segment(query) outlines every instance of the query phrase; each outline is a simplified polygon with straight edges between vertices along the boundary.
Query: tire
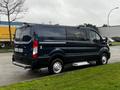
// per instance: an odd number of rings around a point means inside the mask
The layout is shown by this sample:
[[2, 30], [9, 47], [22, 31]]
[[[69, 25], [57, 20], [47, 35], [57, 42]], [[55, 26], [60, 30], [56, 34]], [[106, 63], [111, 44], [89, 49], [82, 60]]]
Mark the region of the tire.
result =
[[106, 53], [103, 53], [100, 58], [100, 60], [96, 61], [96, 64], [99, 65], [104, 65], [108, 63], [108, 57]]
[[4, 44], [3, 42], [1, 45], [1, 48], [5, 48], [6, 46], [5, 42]]
[[63, 62], [60, 58], [57, 58], [53, 60], [50, 64], [48, 68], [49, 73], [52, 74], [58, 74], [62, 72], [64, 67]]

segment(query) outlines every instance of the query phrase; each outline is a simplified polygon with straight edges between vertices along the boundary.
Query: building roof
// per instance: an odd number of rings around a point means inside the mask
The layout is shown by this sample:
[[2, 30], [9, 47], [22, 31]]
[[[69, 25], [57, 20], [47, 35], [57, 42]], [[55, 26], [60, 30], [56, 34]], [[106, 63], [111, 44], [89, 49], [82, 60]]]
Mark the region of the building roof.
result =
[[[24, 23], [20, 22], [11, 22], [11, 25], [16, 26], [22, 25]], [[8, 22], [6, 21], [0, 21], [0, 25], [5, 26], [3, 25], [8, 25]]]

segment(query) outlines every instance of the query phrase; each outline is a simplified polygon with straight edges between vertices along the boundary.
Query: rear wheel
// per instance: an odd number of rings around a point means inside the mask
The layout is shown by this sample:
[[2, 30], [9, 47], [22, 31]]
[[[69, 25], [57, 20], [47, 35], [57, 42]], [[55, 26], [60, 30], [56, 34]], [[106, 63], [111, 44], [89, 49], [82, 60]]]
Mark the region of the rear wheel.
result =
[[103, 53], [100, 58], [101, 59], [96, 62], [98, 66], [99, 65], [104, 65], [108, 63], [108, 57], [106, 53]]
[[51, 74], [57, 74], [62, 72], [63, 70], [64, 65], [63, 67], [63, 61], [59, 58], [57, 58], [53, 60], [48, 68], [48, 69]]

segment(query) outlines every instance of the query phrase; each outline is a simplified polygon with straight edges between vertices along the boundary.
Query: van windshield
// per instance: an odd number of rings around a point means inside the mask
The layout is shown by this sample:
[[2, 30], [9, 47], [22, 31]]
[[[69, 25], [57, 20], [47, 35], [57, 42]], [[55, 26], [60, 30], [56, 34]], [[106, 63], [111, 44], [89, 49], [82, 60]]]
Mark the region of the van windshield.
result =
[[18, 28], [16, 31], [15, 37], [15, 41], [25, 41], [23, 42], [27, 41], [30, 41], [32, 37], [31, 36], [31, 32], [30, 27], [21, 27], [23, 28]]

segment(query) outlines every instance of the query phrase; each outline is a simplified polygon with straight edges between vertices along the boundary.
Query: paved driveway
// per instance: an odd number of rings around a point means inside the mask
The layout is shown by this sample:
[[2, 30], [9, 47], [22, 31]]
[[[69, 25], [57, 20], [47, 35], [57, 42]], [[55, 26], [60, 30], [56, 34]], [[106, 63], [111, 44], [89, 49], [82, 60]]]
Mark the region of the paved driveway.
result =
[[120, 62], [120, 46], [111, 46], [111, 57], [109, 61], [109, 63], [111, 63]]
[[[0, 53], [0, 86], [9, 84], [18, 82], [26, 80], [30, 80], [36, 78], [48, 75], [48, 73], [46, 69], [43, 69], [42, 72], [38, 72], [34, 73], [28, 70], [26, 70], [22, 68], [12, 65], [11, 60], [12, 53]], [[111, 49], [112, 56], [109, 62], [110, 63], [120, 62], [120, 46], [112, 46]]]
[[20, 67], [18, 67], [14, 65], [11, 63], [11, 59], [12, 53], [5, 53], [1, 54], [0, 52], [0, 86], [12, 83], [20, 82], [21, 81], [28, 80], [40, 77], [47, 75], [48, 75], [47, 71], [44, 73], [45, 70], [44, 69], [42, 73], [38, 72], [35, 73], [34, 71], [34, 73], [29, 70], [26, 70]]

